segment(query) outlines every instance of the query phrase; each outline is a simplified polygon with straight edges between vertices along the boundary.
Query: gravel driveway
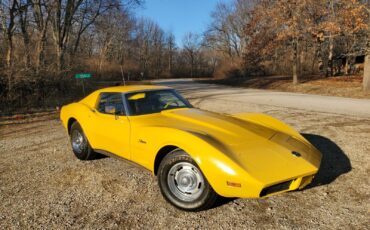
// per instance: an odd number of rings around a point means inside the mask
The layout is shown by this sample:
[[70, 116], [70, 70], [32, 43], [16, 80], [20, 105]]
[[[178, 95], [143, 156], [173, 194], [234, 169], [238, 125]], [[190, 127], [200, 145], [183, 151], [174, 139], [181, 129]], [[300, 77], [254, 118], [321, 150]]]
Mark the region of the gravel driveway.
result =
[[194, 228], [207, 229], [321, 229], [367, 229], [370, 225], [370, 118], [324, 113], [230, 100], [226, 101], [219, 97], [203, 99], [187, 91], [186, 96], [198, 107], [212, 111], [232, 113], [241, 112], [263, 112], [276, 117], [288, 123], [304, 134], [323, 154], [323, 161], [321, 169], [312, 186], [301, 191], [287, 193], [264, 199], [245, 199], [223, 200], [213, 209], [196, 213], [188, 213], [175, 209], [163, 199], [158, 188], [156, 178], [146, 171], [114, 158], [104, 158], [87, 162], [78, 161], [73, 155], [67, 135], [59, 121], [55, 119], [18, 125], [0, 126], [0, 229], [40, 228], [47, 229], [104, 229], [108, 228], [119, 229], [137, 228], [154, 229]]

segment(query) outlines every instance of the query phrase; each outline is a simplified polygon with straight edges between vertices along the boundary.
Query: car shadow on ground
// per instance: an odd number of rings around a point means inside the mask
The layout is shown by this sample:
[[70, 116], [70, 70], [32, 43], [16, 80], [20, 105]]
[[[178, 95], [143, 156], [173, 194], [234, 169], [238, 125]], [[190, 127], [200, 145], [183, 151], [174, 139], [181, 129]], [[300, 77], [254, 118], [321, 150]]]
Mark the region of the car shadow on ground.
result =
[[94, 159], [92, 160], [99, 160], [110, 157], [99, 153], [96, 153], [96, 155]]
[[340, 147], [334, 142], [328, 138], [319, 135], [309, 134], [302, 134], [305, 138], [319, 150], [322, 154], [322, 160], [319, 171], [315, 177], [312, 183], [305, 188], [307, 189], [318, 186], [329, 184], [336, 180], [340, 175], [350, 172], [352, 168], [350, 160]]
[[223, 197], [219, 196], [216, 201], [214, 205], [213, 205], [211, 209], [213, 209], [227, 204], [233, 202], [233, 201], [238, 199], [239, 198], [235, 198]]

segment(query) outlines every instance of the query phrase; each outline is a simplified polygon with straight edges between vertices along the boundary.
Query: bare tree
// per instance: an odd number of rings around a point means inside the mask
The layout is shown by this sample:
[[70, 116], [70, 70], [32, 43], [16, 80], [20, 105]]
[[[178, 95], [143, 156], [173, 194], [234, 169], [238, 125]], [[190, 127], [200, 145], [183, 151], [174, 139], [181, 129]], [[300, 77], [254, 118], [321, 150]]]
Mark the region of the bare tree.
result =
[[190, 77], [194, 77], [194, 74], [196, 70], [195, 68], [196, 64], [196, 60], [198, 56], [199, 51], [201, 46], [201, 40], [199, 35], [194, 33], [188, 32], [190, 33], [185, 34], [185, 35], [182, 42], [183, 42], [183, 48], [186, 55], [189, 61], [190, 69]]
[[78, 27], [74, 44], [73, 53], [76, 53], [80, 42], [81, 36], [96, 20], [99, 16], [112, 9], [118, 9], [120, 4], [119, 1], [113, 0], [103, 1], [105, 0], [86, 0], [84, 1], [83, 1], [80, 8], [81, 8], [76, 14], [78, 20], [76, 20], [76, 24]]
[[68, 0], [62, 1], [55, 0], [50, 3], [50, 7], [53, 9], [50, 11], [53, 29], [53, 36], [56, 54], [57, 56], [56, 60], [57, 70], [62, 72], [64, 65], [64, 60], [65, 52], [67, 48], [67, 44], [70, 38], [70, 34], [72, 30], [72, 25], [74, 17], [77, 11], [83, 2], [83, 0]]
[[[0, 56], [0, 105], [22, 106], [24, 102], [23, 95], [37, 95], [33, 103], [40, 105], [45, 102], [48, 96], [56, 95], [58, 91], [65, 95], [66, 84], [76, 84], [70, 79], [76, 72], [89, 71], [96, 77], [102, 79], [115, 79], [127, 76], [138, 79], [143, 71], [145, 78], [174, 77], [191, 73], [191, 76], [210, 74], [215, 64], [216, 57], [211, 57], [204, 48], [200, 49], [201, 36], [197, 35], [195, 39], [190, 39], [186, 46], [186, 50], [176, 46], [175, 37], [171, 32], [166, 32], [156, 23], [151, 20], [135, 17], [135, 8], [144, 2], [141, 0], [0, 0], [0, 51], [6, 55]], [[234, 20], [235, 26], [239, 24]]]
[[17, 14], [16, 16], [18, 2], [15, 0], [12, 1], [4, 1], [0, 2], [1, 4], [0, 9], [0, 13], [2, 21], [1, 23], [7, 47], [6, 56], [5, 61], [6, 59], [6, 66], [8, 70], [7, 77], [7, 84], [9, 93], [12, 89], [13, 66], [14, 52], [14, 45], [13, 41], [14, 33], [16, 26], [15, 22], [16, 20]]
[[173, 59], [174, 53], [176, 48], [175, 37], [171, 31], [167, 36], [166, 41], [167, 52], [168, 64], [168, 71], [169, 75], [172, 75], [173, 63]]
[[24, 54], [25, 59], [24, 64], [25, 62], [25, 68], [28, 69], [30, 65], [30, 37], [28, 29], [29, 25], [29, 9], [30, 3], [26, 1], [19, 0], [16, 4], [17, 4], [17, 8], [19, 17], [19, 22], [25, 50], [25, 56]]
[[367, 14], [367, 24], [368, 28], [367, 35], [367, 40], [366, 55], [364, 67], [363, 86], [364, 91], [370, 91], [370, 1], [368, 0], [367, 0], [365, 5], [364, 6], [365, 9]]
[[244, 32], [244, 28], [245, 24], [249, 22], [250, 13], [254, 1], [239, 0], [231, 4], [222, 3], [218, 3], [215, 10], [211, 14], [212, 21], [205, 33], [207, 44], [213, 48], [217, 50], [222, 54], [232, 59], [235, 57], [241, 57], [242, 53], [245, 48], [245, 44], [247, 39]]
[[50, 7], [46, 4], [46, 0], [34, 0], [29, 2], [31, 2], [31, 7], [36, 30], [35, 41], [36, 39], [35, 56], [36, 56], [35, 61], [34, 68], [35, 66], [35, 74], [38, 75], [40, 70], [40, 66], [43, 64], [44, 58], [44, 53], [45, 45], [47, 37], [46, 38], [47, 33], [47, 29], [50, 22]]

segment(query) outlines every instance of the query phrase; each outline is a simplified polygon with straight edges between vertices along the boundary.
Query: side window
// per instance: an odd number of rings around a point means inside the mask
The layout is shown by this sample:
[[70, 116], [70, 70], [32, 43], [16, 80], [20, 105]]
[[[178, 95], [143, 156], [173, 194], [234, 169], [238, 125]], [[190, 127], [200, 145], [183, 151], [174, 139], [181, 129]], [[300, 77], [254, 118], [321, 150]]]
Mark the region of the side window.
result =
[[97, 109], [100, 113], [111, 114], [124, 115], [125, 113], [123, 104], [122, 95], [121, 93], [101, 93], [97, 107]]

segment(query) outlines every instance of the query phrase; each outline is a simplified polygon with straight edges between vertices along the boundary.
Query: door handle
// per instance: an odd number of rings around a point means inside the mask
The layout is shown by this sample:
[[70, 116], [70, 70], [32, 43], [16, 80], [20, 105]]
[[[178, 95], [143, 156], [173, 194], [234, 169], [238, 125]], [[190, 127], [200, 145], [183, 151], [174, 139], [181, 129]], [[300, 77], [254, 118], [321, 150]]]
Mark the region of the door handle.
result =
[[91, 112], [95, 113], [97, 111], [95, 109], [91, 109]]

